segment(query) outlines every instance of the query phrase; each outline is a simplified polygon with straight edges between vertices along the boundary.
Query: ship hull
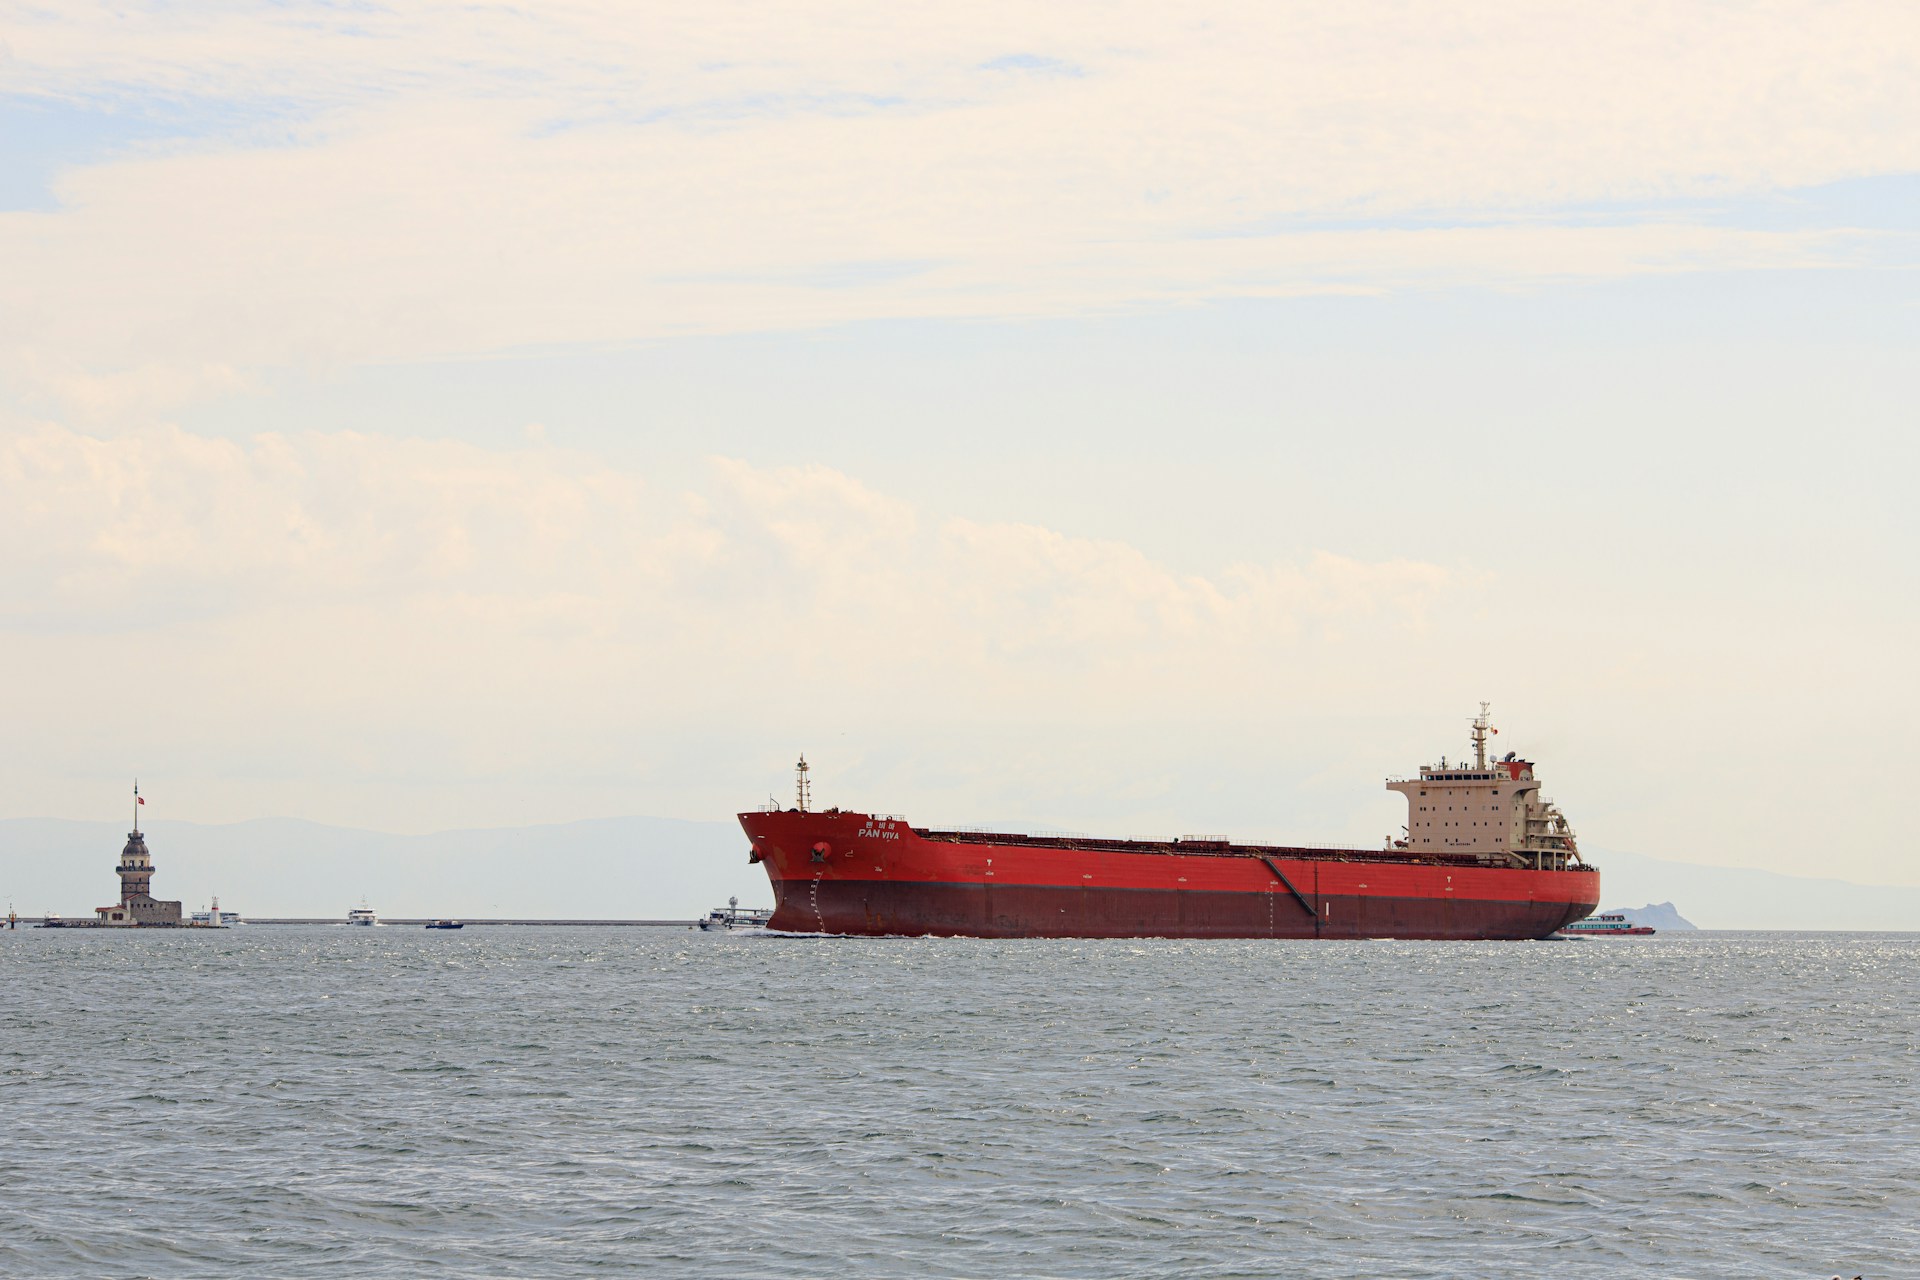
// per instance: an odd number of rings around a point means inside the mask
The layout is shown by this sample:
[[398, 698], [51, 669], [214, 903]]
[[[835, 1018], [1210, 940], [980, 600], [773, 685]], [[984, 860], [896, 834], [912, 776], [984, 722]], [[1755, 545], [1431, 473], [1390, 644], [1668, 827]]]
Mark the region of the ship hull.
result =
[[966, 836], [917, 831], [903, 821], [863, 814], [785, 812], [740, 814], [755, 857], [767, 870], [777, 905], [769, 928], [799, 933], [1020, 938], [1307, 938], [1540, 939], [1592, 913], [1599, 901], [1599, 875], [1590, 869], [1541, 871], [1440, 863], [1363, 850], [1323, 851], [1223, 845], [1204, 849], [1123, 841], [1037, 841], [1024, 837]]

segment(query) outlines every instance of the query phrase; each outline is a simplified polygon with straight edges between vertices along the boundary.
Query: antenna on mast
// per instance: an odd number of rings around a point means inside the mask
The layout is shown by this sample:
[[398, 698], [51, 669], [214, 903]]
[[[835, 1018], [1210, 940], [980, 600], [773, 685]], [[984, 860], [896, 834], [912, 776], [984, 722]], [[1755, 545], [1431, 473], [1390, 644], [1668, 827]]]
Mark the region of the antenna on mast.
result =
[[797, 809], [801, 812], [808, 812], [810, 807], [810, 794], [809, 767], [802, 752], [799, 758], [796, 768]]
[[136, 778], [133, 789], [134, 800], [133, 815], [133, 830], [136, 836], [139, 832], [139, 812], [140, 802], [137, 779]]
[[1487, 737], [1490, 731], [1490, 723], [1488, 713], [1489, 703], [1482, 701], [1480, 705], [1480, 714], [1473, 722], [1472, 740], [1475, 752], [1476, 769], [1486, 769], [1486, 747]]

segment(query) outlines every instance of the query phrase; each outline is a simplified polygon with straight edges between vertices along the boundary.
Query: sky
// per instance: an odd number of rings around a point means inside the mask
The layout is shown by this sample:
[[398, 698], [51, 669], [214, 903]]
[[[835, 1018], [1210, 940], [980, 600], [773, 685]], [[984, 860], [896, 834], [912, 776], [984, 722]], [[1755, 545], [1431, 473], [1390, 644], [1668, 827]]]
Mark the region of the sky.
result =
[[708, 821], [789, 793], [794, 755], [809, 753], [817, 800], [937, 822], [1159, 835], [1379, 842], [1406, 819], [1381, 781], [1461, 751], [1481, 700], [1591, 846], [1700, 863], [1920, 886], [1907, 794], [1920, 766], [1914, 435], [1920, 416], [1920, 8], [1873, 2], [1105, 4], [110, 3], [0, 4], [0, 810], [0, 817], [103, 818], [141, 778], [149, 826], [284, 816], [402, 833], [646, 814]]

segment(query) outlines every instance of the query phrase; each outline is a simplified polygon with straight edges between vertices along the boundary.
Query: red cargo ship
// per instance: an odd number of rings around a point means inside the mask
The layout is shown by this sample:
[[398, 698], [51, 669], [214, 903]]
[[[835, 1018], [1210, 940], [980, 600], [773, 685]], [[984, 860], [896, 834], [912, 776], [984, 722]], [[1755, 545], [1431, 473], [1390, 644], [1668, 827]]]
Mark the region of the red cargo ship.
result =
[[1541, 939], [1596, 910], [1600, 873], [1580, 859], [1568, 822], [1540, 793], [1531, 762], [1516, 757], [1488, 760], [1485, 704], [1473, 725], [1474, 764], [1423, 766], [1415, 778], [1387, 782], [1409, 800], [1406, 836], [1373, 850], [1237, 844], [1214, 836], [1151, 841], [916, 829], [900, 816], [810, 808], [806, 762], [799, 762], [796, 807], [739, 814], [756, 862], [768, 871], [776, 906], [768, 928], [797, 933], [1003, 937], [1129, 937], [1501, 939]]

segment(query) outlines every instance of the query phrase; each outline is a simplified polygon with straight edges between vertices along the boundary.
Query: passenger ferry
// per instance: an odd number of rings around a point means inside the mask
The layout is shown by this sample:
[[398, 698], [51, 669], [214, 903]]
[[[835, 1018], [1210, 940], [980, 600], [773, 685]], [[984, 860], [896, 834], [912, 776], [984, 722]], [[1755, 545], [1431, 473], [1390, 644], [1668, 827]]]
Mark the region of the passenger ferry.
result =
[[240, 913], [222, 910], [217, 896], [213, 896], [209, 909], [192, 912], [190, 916], [190, 924], [200, 927], [232, 927], [243, 923]]
[[713, 909], [706, 918], [699, 922], [699, 928], [705, 931], [766, 928], [773, 913], [771, 909], [739, 909], [738, 898], [730, 898], [727, 907]]
[[1562, 936], [1601, 936], [1605, 937], [1654, 935], [1657, 931], [1653, 927], [1633, 924], [1622, 914], [1601, 914], [1563, 926], [1558, 932]]
[[348, 925], [365, 926], [373, 926], [378, 923], [376, 914], [364, 900], [361, 905], [351, 910], [348, 914], [347, 921]]

